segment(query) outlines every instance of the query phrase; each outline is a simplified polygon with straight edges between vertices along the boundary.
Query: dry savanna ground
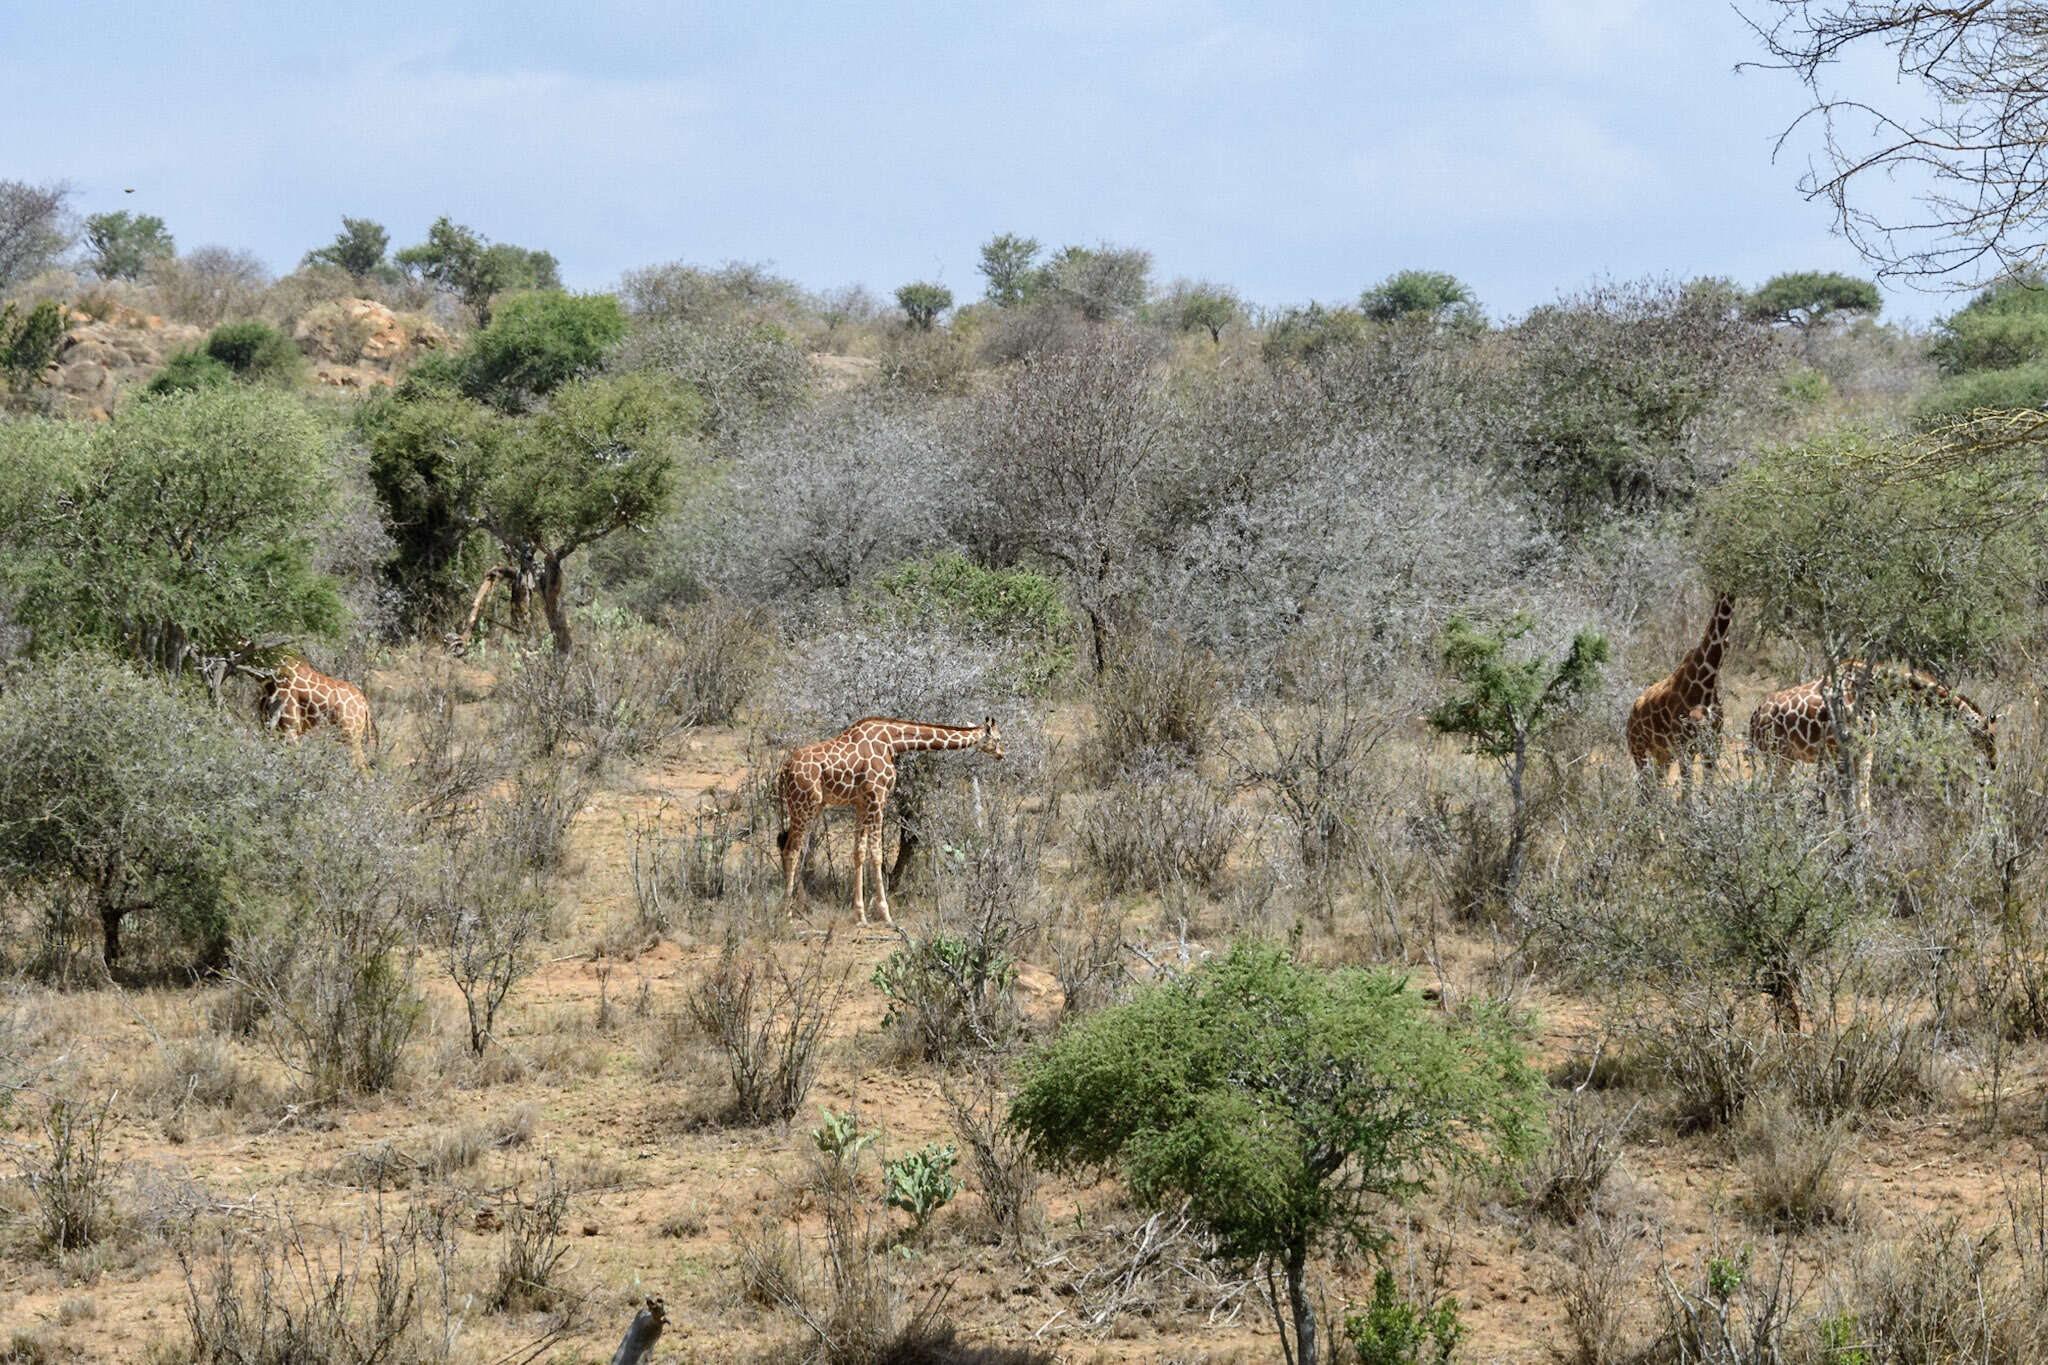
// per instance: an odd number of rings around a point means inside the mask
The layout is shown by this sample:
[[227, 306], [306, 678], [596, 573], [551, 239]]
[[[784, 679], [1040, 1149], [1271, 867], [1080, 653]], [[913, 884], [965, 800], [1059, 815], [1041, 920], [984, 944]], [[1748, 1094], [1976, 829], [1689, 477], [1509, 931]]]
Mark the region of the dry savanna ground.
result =
[[[379, 1095], [312, 1103], [272, 1049], [217, 1027], [233, 991], [219, 982], [66, 990], [10, 985], [3, 1005], [11, 1039], [32, 1072], [5, 1115], [0, 1311], [6, 1360], [147, 1360], [174, 1355], [198, 1314], [268, 1296], [310, 1320], [325, 1295], [373, 1317], [379, 1276], [419, 1330], [447, 1334], [458, 1360], [605, 1360], [643, 1295], [663, 1295], [671, 1323], [652, 1360], [783, 1358], [803, 1350], [849, 1275], [902, 1319], [927, 1308], [979, 1343], [1035, 1343], [1064, 1360], [1222, 1361], [1278, 1358], [1268, 1311], [1245, 1269], [1207, 1263], [1198, 1232], [1134, 1206], [1113, 1180], [1045, 1174], [1010, 1227], [991, 1217], [983, 1172], [962, 1156], [963, 1191], [922, 1225], [882, 1202], [881, 1162], [938, 1142], [965, 1147], [956, 1100], [999, 1115], [1003, 1057], [916, 1058], [871, 977], [903, 939], [853, 923], [847, 902], [850, 823], [834, 817], [811, 864], [809, 916], [785, 923], [759, 792], [763, 746], [756, 728], [686, 728], [589, 778], [566, 828], [545, 934], [480, 1057], [470, 1051], [462, 1000], [430, 942], [407, 949], [425, 1006], [394, 1085]], [[1680, 1306], [1760, 1311], [1743, 1296], [1775, 1284], [1786, 1309], [1824, 1324], [1888, 1255], [1957, 1253], [1940, 1242], [2006, 1223], [2040, 1231], [2044, 1058], [2038, 1042], [1937, 1048], [1924, 1097], [1815, 1124], [1761, 1099], [1719, 1126], [1676, 1118], [1666, 1086], [1617, 1066], [1629, 1046], [1612, 998], [1576, 989], [1512, 916], [1460, 914], [1444, 896], [1415, 895], [1409, 911], [1357, 891], [1318, 895], [1275, 883], [1260, 836], [1239, 840], [1206, 888], [1110, 892], [1088, 868], [1077, 834], [1107, 800], [1077, 756], [1098, 721], [1084, 700], [1022, 717], [1010, 730], [1027, 782], [1009, 782], [981, 755], [937, 759], [958, 769], [938, 800], [1015, 802], [1043, 833], [1014, 990], [1021, 1027], [1008, 1052], [1059, 1024], [1071, 990], [1112, 994], [1188, 964], [1244, 932], [1283, 938], [1315, 963], [1399, 962], [1439, 1005], [1496, 996], [1529, 1010], [1555, 1116], [1552, 1151], [1514, 1180], [1460, 1178], [1385, 1216], [1398, 1282], [1419, 1297], [1456, 1295], [1464, 1360], [1621, 1359], [1665, 1337]], [[814, 981], [822, 1033], [815, 1080], [789, 1124], [735, 1122], [725, 1059], [690, 1008], [730, 940]], [[370, 692], [386, 723], [377, 781], [418, 764], [426, 680], [448, 687], [469, 744], [504, 719], [491, 660], [448, 667], [415, 652], [381, 658]], [[77, 1250], [39, 1243], [36, 1203], [62, 1144], [46, 1120], [58, 1100], [73, 1104], [68, 1161], [95, 1163], [109, 1232]], [[1489, 768], [1404, 719], [1376, 759], [1409, 795], [1495, 780]], [[875, 1141], [853, 1164], [853, 1197], [836, 1204], [816, 1139], [821, 1110], [854, 1115]], [[732, 839], [716, 883], [650, 870], [722, 818]], [[1587, 809], [1632, 801], [1613, 741], [1594, 745], [1571, 799]], [[1370, 1295], [1374, 1262], [1347, 1255], [1317, 1267], [1331, 1319]], [[895, 909], [910, 936], [933, 930], [937, 901], [929, 873], [906, 882]], [[2007, 723], [2008, 768], [2041, 752], [2028, 710]], [[1775, 682], [1738, 669], [1730, 729]], [[1742, 1264], [1748, 1280], [1732, 1298], [1701, 1290], [1709, 1266]], [[1567, 860], [1580, 837], [1567, 811], [1536, 859]], [[1645, 805], [1654, 823], [1694, 819], [1669, 793]], [[1414, 826], [1421, 810], [1390, 810], [1390, 827]], [[1737, 1008], [1767, 1020], [1761, 994]]]

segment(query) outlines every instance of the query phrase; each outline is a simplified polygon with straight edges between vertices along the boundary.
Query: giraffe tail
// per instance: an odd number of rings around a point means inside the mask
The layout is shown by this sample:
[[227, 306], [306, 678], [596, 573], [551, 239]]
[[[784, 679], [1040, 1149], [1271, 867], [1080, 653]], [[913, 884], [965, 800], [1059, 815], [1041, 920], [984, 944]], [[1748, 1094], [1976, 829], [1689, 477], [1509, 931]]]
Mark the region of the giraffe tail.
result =
[[777, 837], [777, 845], [778, 851], [786, 851], [790, 835], [790, 831], [786, 827], [779, 830]]

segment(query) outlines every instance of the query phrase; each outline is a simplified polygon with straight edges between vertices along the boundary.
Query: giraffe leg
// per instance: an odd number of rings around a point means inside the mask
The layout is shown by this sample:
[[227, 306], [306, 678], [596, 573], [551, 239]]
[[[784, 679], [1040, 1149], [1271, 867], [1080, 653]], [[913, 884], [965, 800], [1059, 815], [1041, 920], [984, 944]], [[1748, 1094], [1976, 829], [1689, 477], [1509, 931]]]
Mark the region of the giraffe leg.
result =
[[1866, 824], [1870, 821], [1872, 812], [1871, 797], [1871, 780], [1875, 750], [1865, 750], [1857, 759], [1857, 793], [1856, 800], [1858, 817]]
[[871, 835], [864, 815], [857, 827], [854, 838], [854, 869], [853, 888], [854, 906], [859, 924], [865, 926], [868, 922], [864, 900], [864, 878], [867, 862], [867, 850]]
[[795, 920], [802, 906], [800, 880], [801, 859], [808, 826], [808, 817], [791, 812], [787, 815], [788, 825], [783, 838], [782, 855], [785, 878], [785, 898], [790, 918]]
[[883, 863], [883, 829], [878, 819], [871, 833], [870, 849], [875, 880], [876, 898], [883, 923], [893, 925], [893, 919], [887, 899], [886, 880]]

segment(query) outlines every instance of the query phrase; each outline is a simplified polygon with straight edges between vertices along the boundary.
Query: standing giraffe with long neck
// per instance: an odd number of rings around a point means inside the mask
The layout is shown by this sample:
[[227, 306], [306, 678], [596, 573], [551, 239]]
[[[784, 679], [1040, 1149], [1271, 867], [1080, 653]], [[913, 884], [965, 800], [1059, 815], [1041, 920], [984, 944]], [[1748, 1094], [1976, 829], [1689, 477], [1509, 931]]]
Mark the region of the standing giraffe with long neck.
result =
[[1821, 760], [1839, 761], [1843, 735], [1856, 742], [1857, 808], [1862, 816], [1870, 814], [1870, 781], [1875, 749], [1871, 727], [1877, 709], [1890, 705], [1911, 703], [1947, 713], [1966, 728], [1991, 770], [1996, 770], [1996, 714], [1988, 715], [1968, 697], [1921, 671], [1893, 663], [1870, 664], [1860, 659], [1845, 660], [1837, 673], [1841, 712], [1831, 702], [1826, 678], [1815, 679], [1771, 694], [1753, 710], [1748, 727], [1750, 749], [1774, 780], [1782, 780], [1792, 763], [1813, 763], [1820, 771]]
[[1000, 760], [1004, 752], [993, 716], [978, 727], [917, 723], [882, 716], [861, 719], [836, 736], [792, 751], [777, 773], [776, 790], [784, 811], [784, 828], [777, 839], [784, 865], [786, 898], [792, 918], [797, 914], [801, 854], [811, 820], [826, 806], [852, 806], [856, 809], [854, 905], [860, 924], [868, 923], [863, 891], [864, 870], [873, 863], [877, 901], [883, 923], [892, 923], [882, 866], [882, 817], [884, 804], [896, 780], [896, 760], [907, 752], [978, 749]]
[[1678, 764], [1681, 789], [1690, 781], [1692, 756], [1700, 755], [1705, 777], [1711, 777], [1718, 755], [1723, 718], [1718, 686], [1721, 661], [1732, 615], [1732, 597], [1724, 592], [1716, 596], [1713, 612], [1702, 639], [1673, 672], [1644, 690], [1633, 703], [1625, 729], [1626, 746], [1639, 774], [1646, 779], [1654, 773], [1659, 782], [1674, 763]]

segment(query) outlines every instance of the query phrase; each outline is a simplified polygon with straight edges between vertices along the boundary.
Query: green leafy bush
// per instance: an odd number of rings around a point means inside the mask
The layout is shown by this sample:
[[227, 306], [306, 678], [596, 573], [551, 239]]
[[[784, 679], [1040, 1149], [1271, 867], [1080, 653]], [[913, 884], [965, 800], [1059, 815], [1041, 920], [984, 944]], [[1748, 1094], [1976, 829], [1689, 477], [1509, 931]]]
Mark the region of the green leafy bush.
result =
[[571, 379], [594, 370], [607, 349], [626, 335], [626, 319], [615, 297], [605, 294], [581, 296], [559, 291], [541, 291], [505, 296], [496, 303], [490, 323], [475, 334], [461, 353], [445, 362], [464, 394], [514, 412]]
[[190, 349], [174, 353], [168, 359], [165, 369], [155, 375], [145, 389], [145, 393], [152, 396], [192, 392], [204, 389], [225, 387], [235, 383], [235, 373], [229, 367], [202, 349]]
[[1427, 1362], [1448, 1365], [1463, 1334], [1456, 1297], [1447, 1295], [1431, 1306], [1419, 1306], [1399, 1293], [1392, 1271], [1382, 1268], [1376, 1273], [1372, 1297], [1363, 1313], [1347, 1315], [1344, 1324], [1345, 1339], [1359, 1365], [1423, 1365]]
[[1026, 1061], [1010, 1116], [1037, 1156], [1058, 1167], [1116, 1167], [1141, 1205], [1180, 1206], [1215, 1238], [1215, 1255], [1241, 1263], [1269, 1255], [1285, 1279], [1289, 1313], [1275, 1302], [1276, 1324], [1293, 1338], [1293, 1360], [1320, 1360], [1306, 1274], [1309, 1255], [1322, 1244], [1383, 1248], [1388, 1203], [1427, 1189], [1433, 1171], [1471, 1167], [1491, 1155], [1519, 1161], [1538, 1141], [1539, 1086], [1517, 1021], [1484, 1007], [1454, 1018], [1431, 1009], [1401, 978], [1382, 970], [1315, 971], [1267, 945], [1245, 942], [1196, 970], [1076, 1022]]
[[1026, 568], [989, 569], [957, 551], [945, 551], [926, 559], [907, 562], [879, 576], [868, 588], [870, 612], [888, 624], [927, 626], [941, 624], [982, 634], [1014, 647], [1021, 656], [1014, 665], [1019, 686], [1028, 693], [1041, 690], [1073, 668], [1077, 624], [1057, 583]]
[[205, 348], [206, 354], [225, 366], [244, 382], [285, 382], [295, 378], [303, 367], [303, 358], [289, 336], [257, 318], [222, 324], [209, 334]]

